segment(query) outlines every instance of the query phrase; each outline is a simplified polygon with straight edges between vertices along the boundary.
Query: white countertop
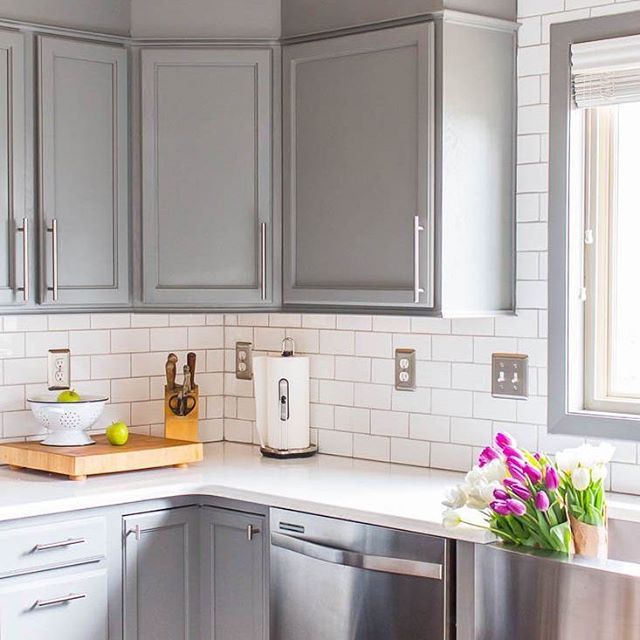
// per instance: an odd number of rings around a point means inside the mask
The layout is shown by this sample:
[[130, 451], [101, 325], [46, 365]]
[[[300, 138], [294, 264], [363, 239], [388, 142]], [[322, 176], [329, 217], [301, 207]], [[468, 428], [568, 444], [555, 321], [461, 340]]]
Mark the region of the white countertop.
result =
[[[263, 458], [255, 446], [229, 443], [205, 444], [205, 460], [184, 470], [171, 468], [91, 477], [84, 482], [74, 482], [61, 477], [40, 472], [16, 471], [0, 466], [0, 521], [155, 499], [192, 495], [220, 497], [309, 512], [484, 544], [494, 539], [484, 531], [467, 526], [445, 529], [441, 524], [442, 499], [447, 490], [462, 479], [462, 474], [438, 470], [320, 455], [307, 459], [280, 461]], [[640, 522], [640, 497], [610, 494], [608, 511], [611, 518]]]

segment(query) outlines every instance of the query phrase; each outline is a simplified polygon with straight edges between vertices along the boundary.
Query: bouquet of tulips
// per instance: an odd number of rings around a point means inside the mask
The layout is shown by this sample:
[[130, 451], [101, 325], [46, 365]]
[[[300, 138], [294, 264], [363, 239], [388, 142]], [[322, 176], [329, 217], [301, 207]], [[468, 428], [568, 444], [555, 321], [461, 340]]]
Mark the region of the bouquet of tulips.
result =
[[[462, 523], [487, 528], [502, 540], [513, 544], [548, 549], [560, 552], [602, 556], [603, 548], [606, 554], [606, 510], [603, 482], [606, 475], [606, 465], [613, 455], [613, 448], [604, 444], [598, 446], [586, 445], [558, 453], [556, 462], [544, 454], [530, 452], [519, 447], [510, 434], [498, 433], [492, 446], [483, 449], [477, 464], [466, 476], [464, 483], [452, 489], [443, 504], [447, 507], [443, 518], [445, 526], [452, 527]], [[484, 522], [480, 525], [464, 519], [465, 509], [479, 510]]]

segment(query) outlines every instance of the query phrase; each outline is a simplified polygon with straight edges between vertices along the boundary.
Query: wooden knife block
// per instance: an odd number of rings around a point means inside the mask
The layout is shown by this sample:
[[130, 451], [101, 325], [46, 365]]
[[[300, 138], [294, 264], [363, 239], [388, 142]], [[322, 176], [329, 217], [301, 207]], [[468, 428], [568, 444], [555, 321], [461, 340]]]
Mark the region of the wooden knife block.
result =
[[198, 434], [199, 406], [199, 389], [197, 384], [190, 393], [195, 397], [196, 403], [192, 411], [187, 416], [181, 416], [175, 415], [169, 405], [170, 398], [179, 393], [179, 388], [169, 389], [165, 384], [164, 412], [165, 414], [165, 438], [194, 442], [200, 442]]

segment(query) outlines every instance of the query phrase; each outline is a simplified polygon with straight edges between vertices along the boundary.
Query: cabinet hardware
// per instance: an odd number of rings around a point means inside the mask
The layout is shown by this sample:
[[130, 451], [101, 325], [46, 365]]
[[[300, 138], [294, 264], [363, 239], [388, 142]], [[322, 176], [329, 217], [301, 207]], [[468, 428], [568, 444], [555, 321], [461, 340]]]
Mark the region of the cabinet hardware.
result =
[[141, 540], [142, 533], [142, 529], [141, 525], [137, 524], [136, 526], [126, 532], [126, 536], [133, 534], [135, 537], [136, 542]]
[[78, 600], [84, 599], [88, 596], [85, 594], [69, 594], [69, 595], [56, 598], [49, 599], [43, 600], [38, 600], [34, 603], [33, 608], [42, 608], [66, 604], [70, 602]]
[[421, 294], [425, 293], [425, 291], [420, 285], [420, 233], [426, 230], [420, 223], [420, 218], [417, 214], [414, 218], [414, 303], [419, 303]]
[[86, 543], [86, 539], [82, 538], [75, 539], [70, 539], [51, 543], [41, 544], [36, 544], [32, 551], [36, 552], [54, 549], [67, 547]]
[[248, 525], [247, 528], [247, 539], [250, 543], [252, 541], [254, 536], [260, 533], [260, 529], [252, 525]]
[[51, 227], [47, 227], [47, 232], [51, 233], [52, 257], [52, 286], [47, 288], [47, 290], [52, 292], [54, 302], [58, 301], [58, 236], [57, 219], [53, 218], [51, 223]]
[[17, 227], [17, 232], [23, 233], [22, 240], [23, 268], [23, 286], [17, 289], [23, 292], [23, 299], [26, 304], [30, 297], [30, 284], [29, 261], [29, 239], [28, 220], [27, 218], [23, 218], [21, 227]]
[[260, 253], [261, 267], [261, 299], [266, 301], [267, 295], [267, 225], [265, 221], [260, 224], [260, 243], [261, 249]]

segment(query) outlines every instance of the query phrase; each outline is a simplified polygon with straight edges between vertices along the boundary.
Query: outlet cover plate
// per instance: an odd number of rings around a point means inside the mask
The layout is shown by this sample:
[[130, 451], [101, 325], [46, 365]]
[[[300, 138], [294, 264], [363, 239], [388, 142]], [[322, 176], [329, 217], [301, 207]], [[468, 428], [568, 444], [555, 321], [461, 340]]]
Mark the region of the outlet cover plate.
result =
[[396, 349], [395, 354], [395, 386], [396, 390], [405, 391], [415, 391], [416, 385], [416, 353], [414, 349]]
[[251, 342], [236, 342], [235, 349], [235, 374], [237, 379], [246, 380], [253, 380], [253, 371], [252, 352], [253, 346]]
[[528, 356], [523, 354], [499, 353], [494, 353], [492, 356], [492, 396], [500, 398], [523, 399], [528, 399], [529, 369]]
[[48, 353], [48, 387], [50, 391], [70, 389], [70, 349], [51, 349]]

